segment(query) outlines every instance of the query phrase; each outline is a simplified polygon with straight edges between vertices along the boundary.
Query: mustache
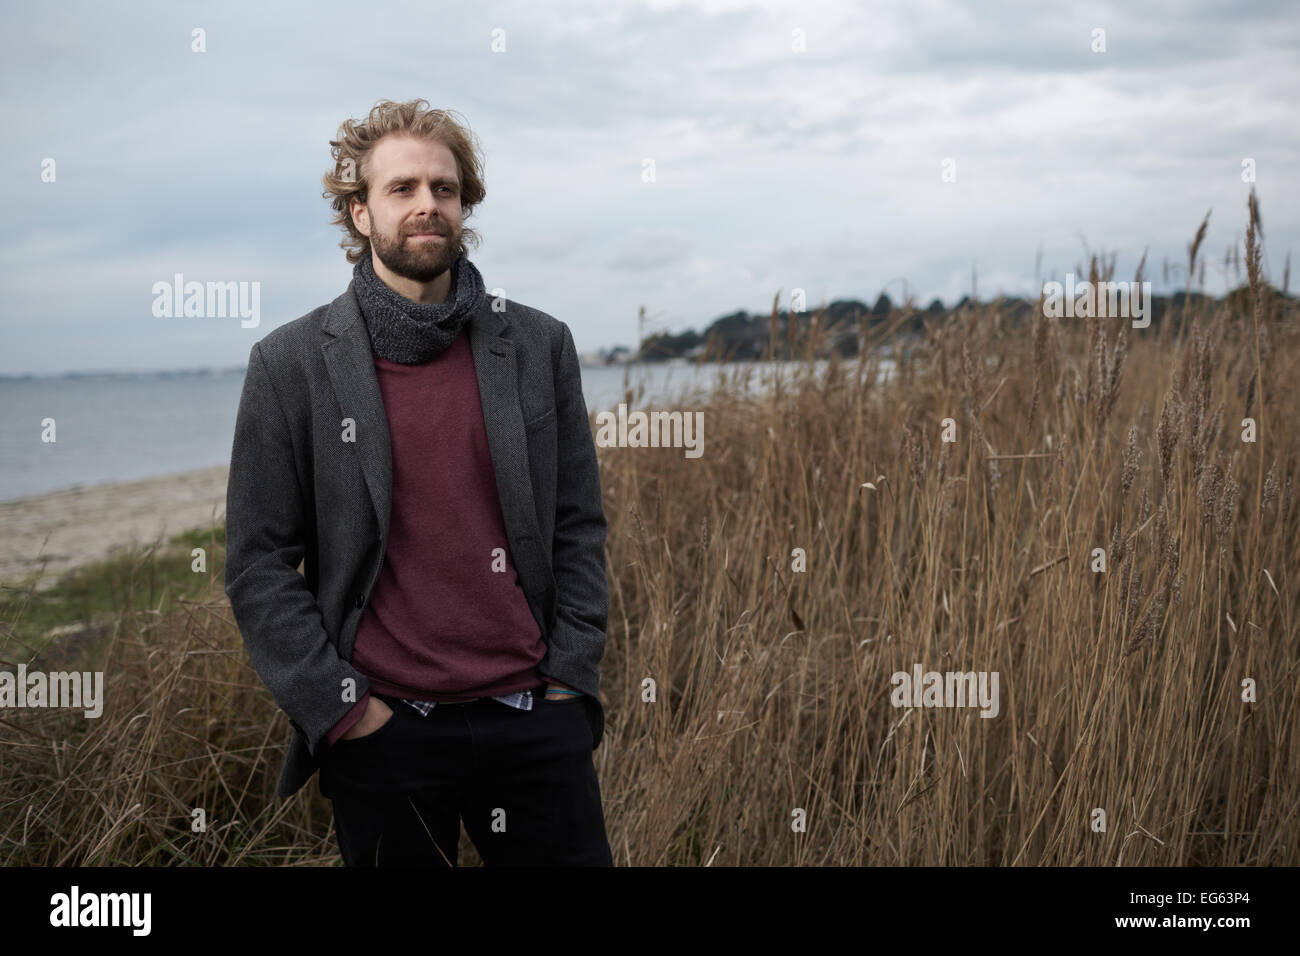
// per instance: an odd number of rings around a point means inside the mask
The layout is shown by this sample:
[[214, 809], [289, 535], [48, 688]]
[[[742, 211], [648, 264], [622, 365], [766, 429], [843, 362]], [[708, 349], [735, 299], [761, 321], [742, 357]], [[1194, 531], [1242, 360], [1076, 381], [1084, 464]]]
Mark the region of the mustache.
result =
[[407, 235], [418, 233], [435, 233], [442, 236], [446, 236], [450, 234], [447, 230], [439, 229], [431, 224], [426, 225], [416, 225]]

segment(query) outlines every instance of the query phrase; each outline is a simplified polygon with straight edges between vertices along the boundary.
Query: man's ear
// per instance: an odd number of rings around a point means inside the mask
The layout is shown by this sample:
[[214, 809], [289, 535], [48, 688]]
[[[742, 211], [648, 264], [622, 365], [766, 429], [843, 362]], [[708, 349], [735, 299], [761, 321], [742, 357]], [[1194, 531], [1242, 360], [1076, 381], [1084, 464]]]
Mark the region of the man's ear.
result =
[[370, 224], [368, 211], [365, 204], [354, 198], [349, 201], [350, 212], [354, 224], [358, 230], [364, 235], [370, 237]]

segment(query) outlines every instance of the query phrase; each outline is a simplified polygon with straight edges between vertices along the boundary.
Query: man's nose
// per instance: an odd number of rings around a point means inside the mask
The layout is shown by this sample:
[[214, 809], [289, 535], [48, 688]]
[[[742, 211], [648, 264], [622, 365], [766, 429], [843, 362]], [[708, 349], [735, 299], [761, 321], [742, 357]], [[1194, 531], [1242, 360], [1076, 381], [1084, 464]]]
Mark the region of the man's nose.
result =
[[420, 188], [417, 194], [416, 211], [422, 215], [422, 218], [428, 219], [433, 217], [436, 212], [437, 206], [432, 190], [426, 186]]

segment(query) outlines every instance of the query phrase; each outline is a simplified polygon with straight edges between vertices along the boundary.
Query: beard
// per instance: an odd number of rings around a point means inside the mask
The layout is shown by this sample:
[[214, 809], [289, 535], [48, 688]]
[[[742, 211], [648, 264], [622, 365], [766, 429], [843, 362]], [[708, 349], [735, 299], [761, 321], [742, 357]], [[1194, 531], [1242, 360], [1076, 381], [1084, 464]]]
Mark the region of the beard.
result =
[[[445, 224], [417, 223], [404, 227], [405, 231], [397, 235], [386, 235], [376, 229], [370, 238], [375, 254], [382, 264], [395, 274], [414, 281], [428, 283], [453, 267], [460, 255], [461, 231]], [[414, 239], [412, 233], [430, 230], [437, 231], [444, 237], [440, 240]]]

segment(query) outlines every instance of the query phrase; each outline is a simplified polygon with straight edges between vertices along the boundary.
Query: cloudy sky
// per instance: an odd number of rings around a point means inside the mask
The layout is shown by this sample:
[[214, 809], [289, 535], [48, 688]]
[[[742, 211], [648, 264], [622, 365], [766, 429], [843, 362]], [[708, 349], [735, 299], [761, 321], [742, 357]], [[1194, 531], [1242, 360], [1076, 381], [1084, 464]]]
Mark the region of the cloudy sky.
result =
[[[320, 188], [340, 120], [363, 116], [376, 100], [420, 98], [463, 115], [486, 152], [487, 199], [468, 219], [485, 237], [472, 256], [489, 287], [568, 322], [581, 350], [636, 342], [638, 306], [645, 305], [653, 329], [698, 329], [735, 308], [763, 312], [801, 287], [810, 303], [908, 293], [952, 304], [978, 282], [977, 294], [1034, 294], [1046, 278], [1062, 278], [1091, 250], [1117, 254], [1121, 277], [1129, 279], [1145, 247], [1156, 292], [1183, 286], [1181, 271], [1164, 278], [1161, 262], [1183, 263], [1193, 231], [1211, 207], [1205, 287], [1215, 293], [1238, 280], [1222, 266], [1225, 250], [1245, 236], [1244, 160], [1252, 160], [1263, 220], [1266, 270], [1280, 284], [1287, 252], [1300, 252], [1300, 9], [1294, 2], [950, 3], [666, 2], [258, 3], [4, 4], [2, 85], [11, 224], [0, 241], [0, 374], [243, 365], [253, 341], [343, 292], [351, 276]], [[153, 285], [179, 273], [188, 281], [259, 282], [260, 325], [243, 329], [238, 318], [155, 318]], [[202, 29], [206, 51], [194, 51], [194, 29]]]

